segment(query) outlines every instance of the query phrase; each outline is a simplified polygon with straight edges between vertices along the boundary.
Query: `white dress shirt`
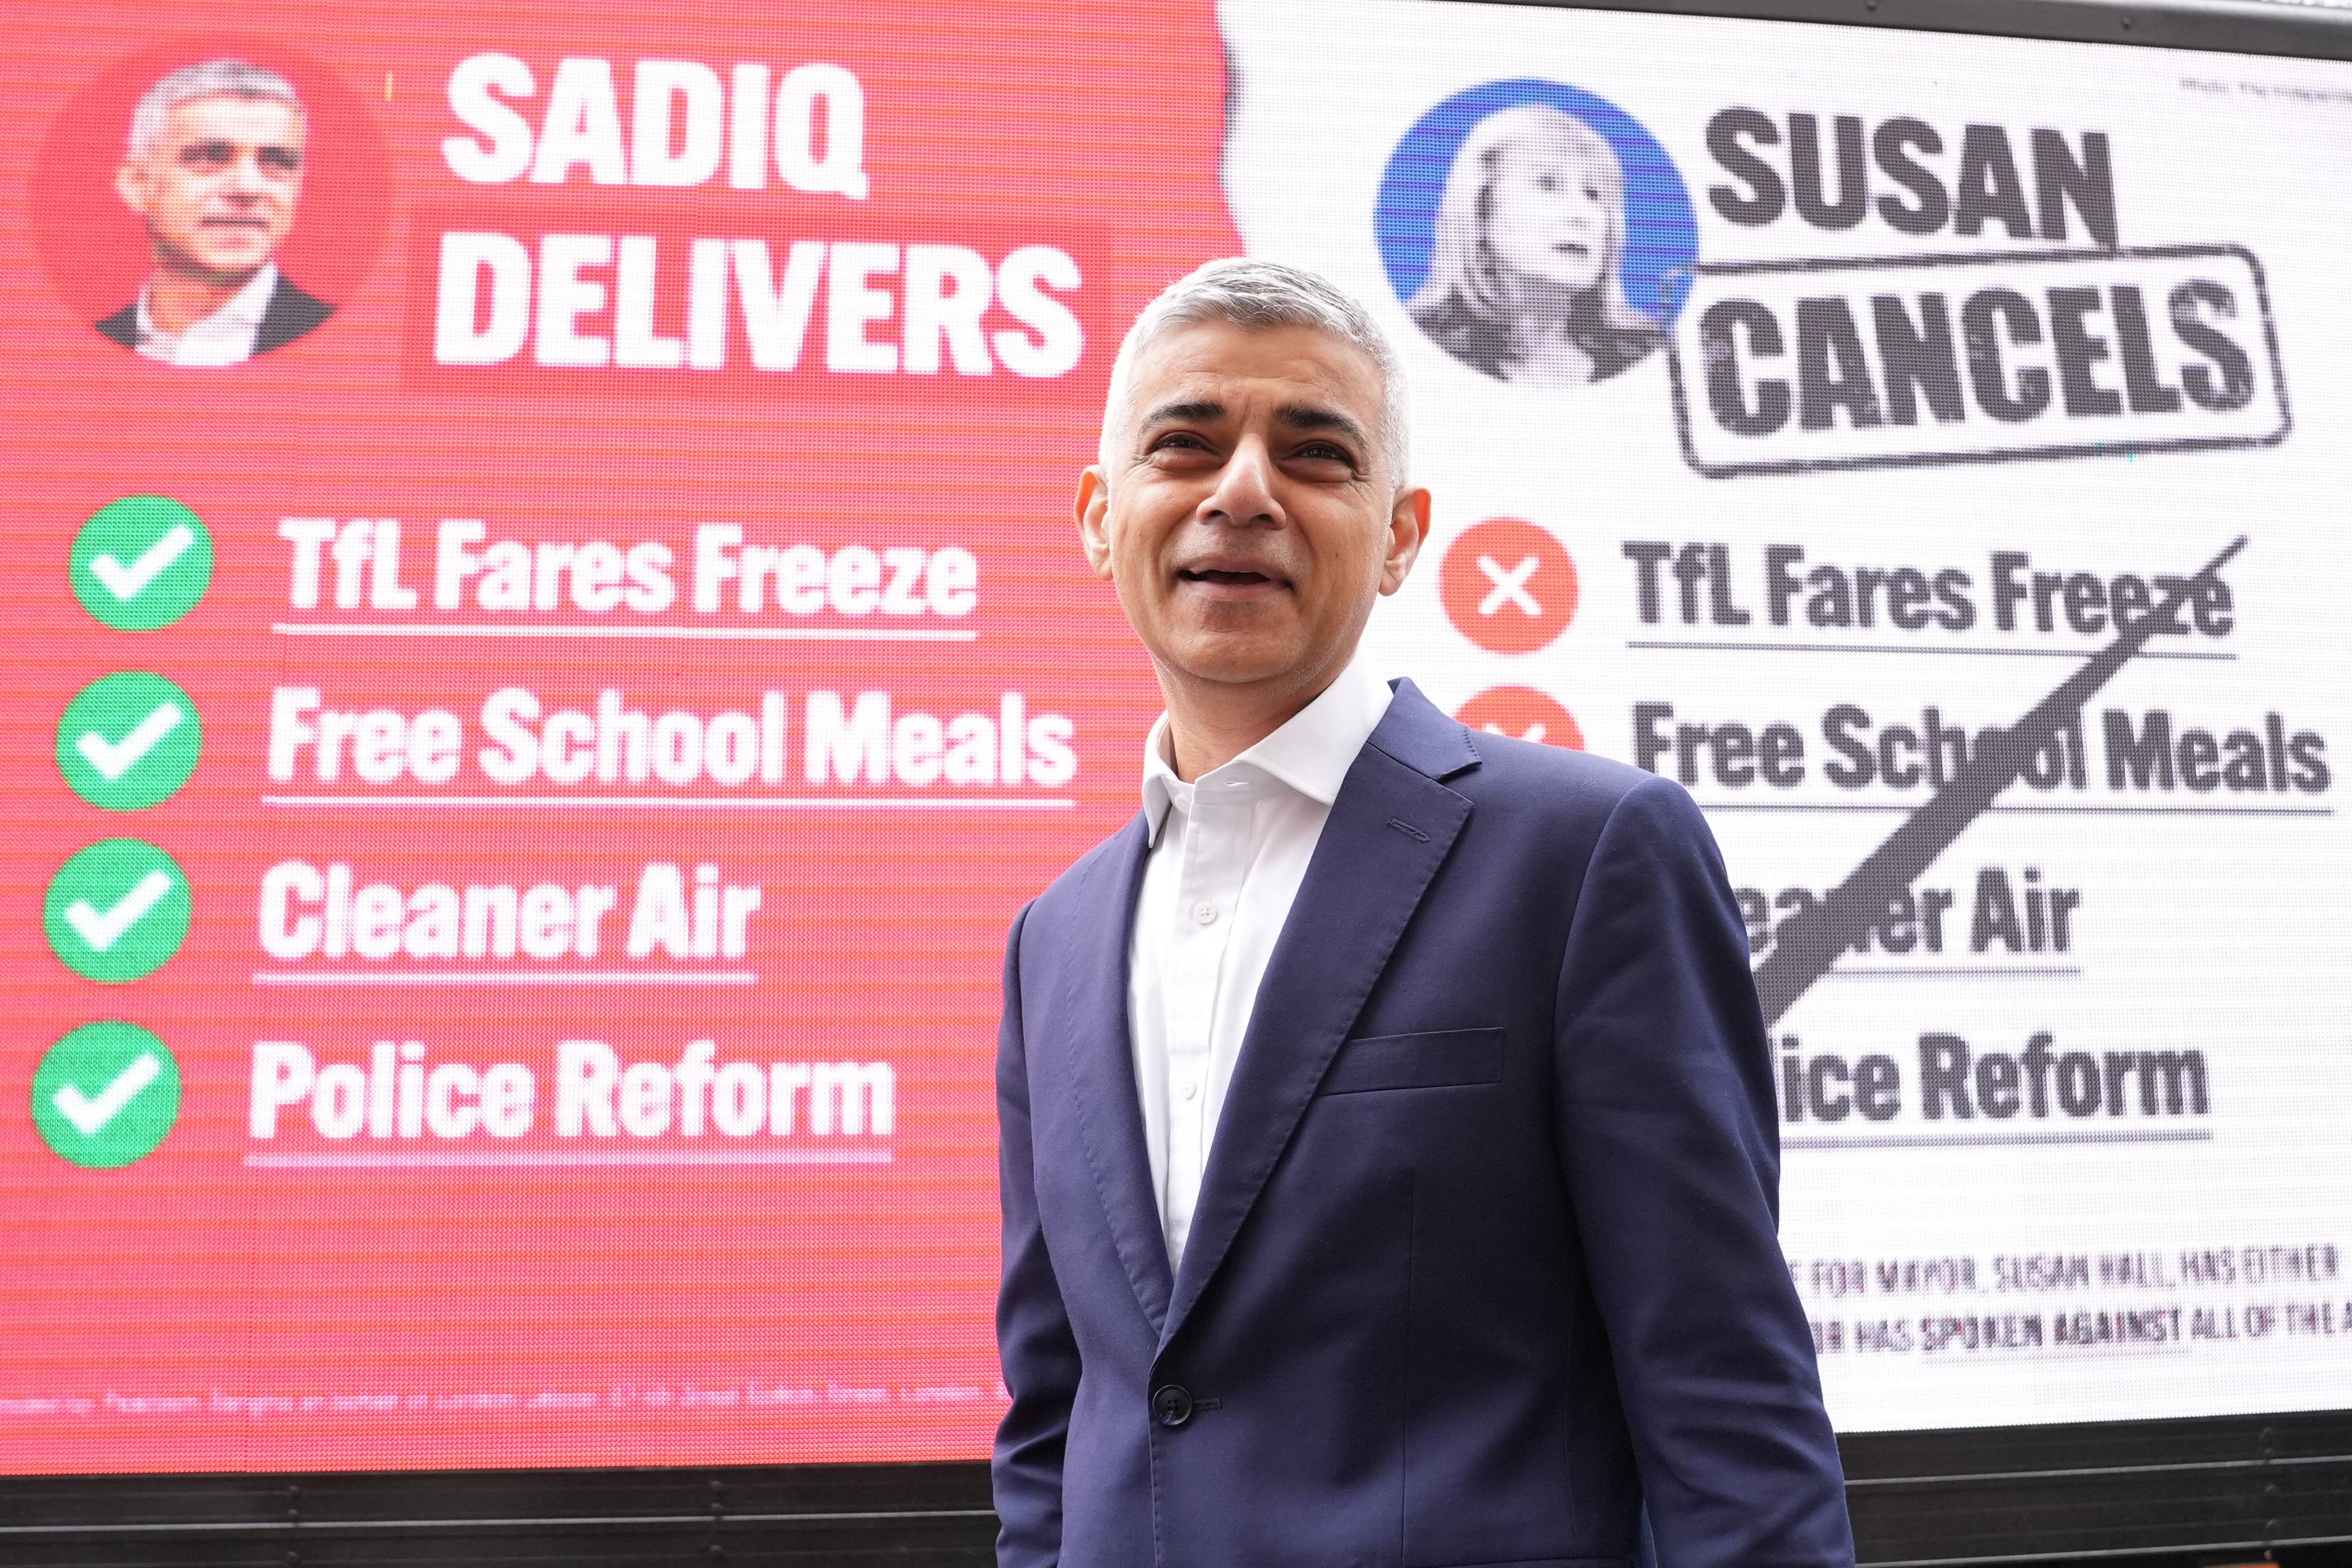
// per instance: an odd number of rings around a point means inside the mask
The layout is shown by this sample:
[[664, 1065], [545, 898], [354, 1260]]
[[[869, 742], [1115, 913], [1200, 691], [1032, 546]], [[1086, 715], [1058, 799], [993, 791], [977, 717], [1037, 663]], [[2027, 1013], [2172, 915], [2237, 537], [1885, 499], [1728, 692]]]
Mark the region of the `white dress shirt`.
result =
[[1139, 894], [1129, 954], [1129, 1023], [1151, 1174], [1171, 1267], [1181, 1258], [1223, 1103], [1263, 977], [1341, 784], [1393, 696], [1360, 652], [1332, 684], [1281, 728], [1228, 763], [1188, 784], [1177, 778], [1169, 760], [1169, 719], [1163, 713], [1148, 739], [1141, 795], [1152, 839]]
[[151, 286], [141, 289], [136, 313], [136, 349], [141, 355], [183, 367], [217, 367], [242, 363], [253, 356], [259, 328], [279, 279], [279, 272], [273, 262], [265, 264], [246, 286], [212, 313], [175, 334], [163, 331], [152, 320], [150, 309]]

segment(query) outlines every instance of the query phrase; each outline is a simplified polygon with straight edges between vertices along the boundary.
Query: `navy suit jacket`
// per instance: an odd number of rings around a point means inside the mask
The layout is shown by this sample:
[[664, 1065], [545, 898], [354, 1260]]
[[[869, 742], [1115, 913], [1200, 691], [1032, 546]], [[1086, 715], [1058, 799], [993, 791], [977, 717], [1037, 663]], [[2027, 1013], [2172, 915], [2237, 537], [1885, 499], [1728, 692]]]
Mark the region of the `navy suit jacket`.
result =
[[1004, 1268], [998, 1327], [1010, 1404], [992, 1466], [1005, 1568], [1596, 1568], [1633, 1562], [1644, 1498], [1667, 1568], [1811, 1568], [1853, 1563], [1840, 1460], [1822, 1404], [1811, 1335], [1776, 1239], [1777, 1139], [1771, 1067], [1741, 921], [1705, 820], [1679, 786], [1620, 763], [1465, 731], [1405, 683], [1345, 779], [1265, 977], [1213, 1141], [1182, 1266], [1171, 1273], [1150, 1178], [1127, 1021], [1129, 937], [1148, 841], [1140, 816], [1072, 867], [1016, 921], [1008, 950], [999, 1064]]
[[[316, 330], [334, 314], [337, 307], [303, 290], [280, 273], [257, 327], [253, 353], [256, 357], [290, 343]], [[137, 348], [137, 300], [94, 322], [94, 331], [125, 348]]]

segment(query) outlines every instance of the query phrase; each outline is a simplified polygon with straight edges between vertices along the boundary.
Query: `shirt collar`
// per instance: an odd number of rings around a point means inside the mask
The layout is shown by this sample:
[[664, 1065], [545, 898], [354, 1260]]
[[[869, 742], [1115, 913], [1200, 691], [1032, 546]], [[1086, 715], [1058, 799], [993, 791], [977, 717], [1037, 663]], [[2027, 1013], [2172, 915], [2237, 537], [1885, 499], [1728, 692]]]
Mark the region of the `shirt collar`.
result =
[[264, 317], [280, 276], [274, 260], [266, 263], [245, 286], [209, 316], [191, 323], [179, 333], [167, 333], [155, 325], [151, 314], [152, 279], [141, 289], [137, 304], [137, 332], [141, 342], [172, 342], [200, 328], [236, 328], [257, 330]]
[[1360, 647], [1338, 678], [1302, 710], [1245, 752], [1190, 784], [1177, 778], [1170, 760], [1170, 717], [1163, 711], [1147, 738], [1141, 791], [1150, 842], [1156, 847], [1171, 806], [1189, 811], [1195, 788], [1241, 782], [1253, 774], [1263, 775], [1327, 807], [1334, 802], [1356, 757], [1383, 717], [1393, 695]]

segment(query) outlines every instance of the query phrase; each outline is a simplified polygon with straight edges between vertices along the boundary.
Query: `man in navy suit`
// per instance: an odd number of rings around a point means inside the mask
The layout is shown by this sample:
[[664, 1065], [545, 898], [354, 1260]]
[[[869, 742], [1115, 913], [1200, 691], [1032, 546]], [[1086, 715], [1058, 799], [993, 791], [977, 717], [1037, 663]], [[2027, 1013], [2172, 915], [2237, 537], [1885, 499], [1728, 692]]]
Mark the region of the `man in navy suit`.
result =
[[1674, 783], [1593, 757], [1465, 731], [1411, 686], [1379, 681], [1356, 651], [1375, 599], [1402, 584], [1427, 531], [1430, 494], [1406, 482], [1407, 407], [1395, 356], [1361, 307], [1308, 272], [1227, 260], [1181, 280], [1140, 316], [1115, 366], [1100, 460], [1077, 489], [1079, 531], [1154, 663], [1168, 708], [1146, 746], [1143, 811], [1022, 911], [1009, 941], [999, 1065], [1004, 1269], [998, 1328], [1010, 1403], [993, 1458], [1005, 1568], [1600, 1567], [1635, 1560], [1644, 1503], [1666, 1568], [1814, 1568], [1853, 1561], [1838, 1454], [1822, 1408], [1811, 1337], [1776, 1240], [1777, 1144], [1769, 1060], [1741, 921], [1705, 821]]
[[119, 197], [145, 225], [153, 267], [137, 299], [94, 323], [99, 333], [149, 358], [182, 366], [233, 365], [295, 341], [326, 322], [336, 308], [299, 287], [279, 270], [274, 257], [291, 231], [305, 173], [307, 115], [298, 93], [283, 75], [243, 60], [223, 58], [177, 68], [152, 84], [134, 110], [115, 184]]

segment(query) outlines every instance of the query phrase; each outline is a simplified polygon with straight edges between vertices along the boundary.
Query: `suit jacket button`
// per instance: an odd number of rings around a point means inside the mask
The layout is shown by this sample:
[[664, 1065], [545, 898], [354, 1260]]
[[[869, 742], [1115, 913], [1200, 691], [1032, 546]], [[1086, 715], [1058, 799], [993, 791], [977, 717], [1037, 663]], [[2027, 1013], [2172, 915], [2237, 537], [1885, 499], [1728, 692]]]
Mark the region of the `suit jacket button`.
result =
[[1150, 1407], [1153, 1419], [1159, 1424], [1171, 1428], [1181, 1426], [1188, 1422], [1194, 1411], [1194, 1401], [1189, 1391], [1182, 1386], [1171, 1384], [1161, 1386], [1152, 1393]]

